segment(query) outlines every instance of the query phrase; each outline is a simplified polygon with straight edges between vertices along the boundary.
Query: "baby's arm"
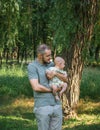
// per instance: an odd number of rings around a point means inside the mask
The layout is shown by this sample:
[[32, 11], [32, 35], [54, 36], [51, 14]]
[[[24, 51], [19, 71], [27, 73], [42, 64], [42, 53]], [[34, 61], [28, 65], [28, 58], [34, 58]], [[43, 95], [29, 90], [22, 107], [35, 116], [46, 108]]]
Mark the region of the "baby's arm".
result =
[[60, 72], [56, 72], [55, 75], [56, 76], [62, 81], [65, 82], [67, 82], [67, 73], [66, 72], [62, 73]]
[[46, 75], [48, 79], [52, 79], [55, 75], [55, 71], [51, 70], [47, 69], [49, 70], [46, 70]]

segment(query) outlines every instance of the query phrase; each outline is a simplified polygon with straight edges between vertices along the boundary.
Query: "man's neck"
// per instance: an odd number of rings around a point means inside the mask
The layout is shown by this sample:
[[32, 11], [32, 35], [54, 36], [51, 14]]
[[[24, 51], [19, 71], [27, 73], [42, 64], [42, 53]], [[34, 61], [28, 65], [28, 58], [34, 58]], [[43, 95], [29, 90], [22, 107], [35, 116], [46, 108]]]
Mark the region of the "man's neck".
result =
[[37, 58], [37, 61], [41, 64], [43, 64], [43, 61], [41, 59]]

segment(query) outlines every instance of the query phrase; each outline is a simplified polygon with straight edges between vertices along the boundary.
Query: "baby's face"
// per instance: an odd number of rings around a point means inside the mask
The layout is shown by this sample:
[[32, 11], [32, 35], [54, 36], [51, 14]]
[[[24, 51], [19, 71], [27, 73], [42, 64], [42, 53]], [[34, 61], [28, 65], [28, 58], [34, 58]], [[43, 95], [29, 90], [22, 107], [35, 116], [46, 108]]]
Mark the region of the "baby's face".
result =
[[64, 69], [65, 65], [65, 61], [61, 61], [59, 64], [59, 68], [62, 69]]

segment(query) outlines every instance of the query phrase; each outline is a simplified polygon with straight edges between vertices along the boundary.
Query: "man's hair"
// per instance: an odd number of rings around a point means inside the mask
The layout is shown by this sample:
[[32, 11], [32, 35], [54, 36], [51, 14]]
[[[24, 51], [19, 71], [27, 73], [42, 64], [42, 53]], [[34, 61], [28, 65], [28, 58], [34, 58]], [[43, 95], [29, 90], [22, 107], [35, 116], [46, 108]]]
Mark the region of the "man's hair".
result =
[[45, 53], [45, 50], [50, 50], [50, 47], [45, 44], [40, 44], [37, 48], [37, 54], [40, 54], [38, 53], [43, 54]]

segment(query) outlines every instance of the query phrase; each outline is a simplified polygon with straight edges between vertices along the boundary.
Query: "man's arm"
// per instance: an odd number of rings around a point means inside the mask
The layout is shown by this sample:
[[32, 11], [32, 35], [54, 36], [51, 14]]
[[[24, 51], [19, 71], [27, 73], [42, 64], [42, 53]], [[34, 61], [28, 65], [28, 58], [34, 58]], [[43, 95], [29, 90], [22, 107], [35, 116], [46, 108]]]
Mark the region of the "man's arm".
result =
[[48, 92], [46, 93], [51, 92], [52, 92], [52, 90], [44, 86], [39, 84], [38, 79], [30, 79], [30, 83], [32, 87], [33, 90], [39, 92]]

